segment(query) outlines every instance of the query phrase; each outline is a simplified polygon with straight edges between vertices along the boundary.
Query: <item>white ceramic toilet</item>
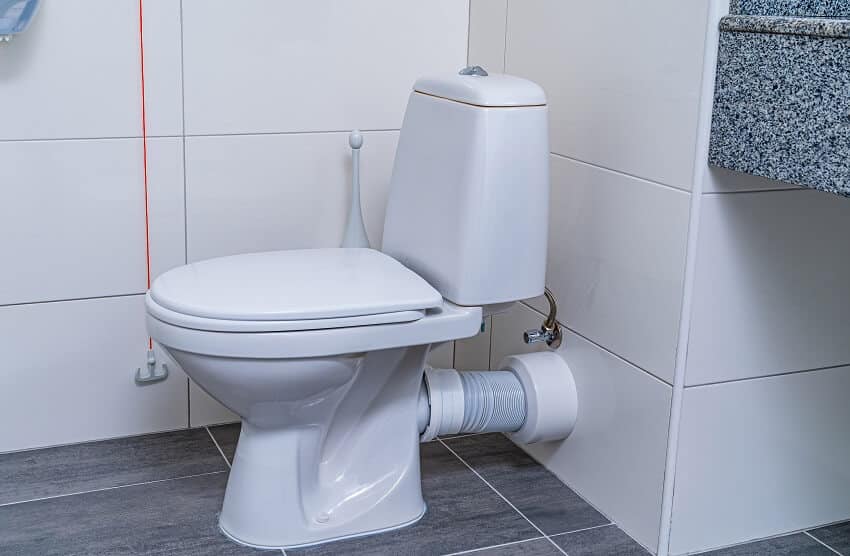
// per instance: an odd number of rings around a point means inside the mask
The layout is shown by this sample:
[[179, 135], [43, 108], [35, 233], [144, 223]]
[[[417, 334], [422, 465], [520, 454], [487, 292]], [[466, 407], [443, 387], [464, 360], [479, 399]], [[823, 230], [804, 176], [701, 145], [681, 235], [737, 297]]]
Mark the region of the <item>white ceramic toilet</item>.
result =
[[408, 104], [398, 146], [385, 222], [383, 252], [369, 249], [313, 249], [246, 254], [197, 262], [170, 271], [157, 278], [146, 298], [149, 332], [203, 389], [242, 418], [242, 430], [220, 517], [221, 529], [237, 542], [260, 547], [293, 547], [388, 530], [416, 522], [426, 510], [420, 486], [418, 404], [426, 357], [432, 345], [477, 334], [484, 312], [542, 294], [544, 286], [549, 187], [547, 112], [543, 90], [527, 80], [475, 71], [417, 81]]

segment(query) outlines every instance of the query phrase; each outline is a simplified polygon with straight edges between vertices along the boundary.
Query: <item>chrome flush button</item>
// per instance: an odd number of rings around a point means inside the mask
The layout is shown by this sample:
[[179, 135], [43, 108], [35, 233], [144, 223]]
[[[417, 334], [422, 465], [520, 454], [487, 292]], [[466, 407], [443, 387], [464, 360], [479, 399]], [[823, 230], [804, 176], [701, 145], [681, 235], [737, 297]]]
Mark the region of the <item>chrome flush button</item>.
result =
[[465, 67], [459, 71], [459, 75], [473, 76], [477, 76], [481, 77], [488, 76], [488, 72], [480, 66], [476, 65], [474, 66], [469, 66]]

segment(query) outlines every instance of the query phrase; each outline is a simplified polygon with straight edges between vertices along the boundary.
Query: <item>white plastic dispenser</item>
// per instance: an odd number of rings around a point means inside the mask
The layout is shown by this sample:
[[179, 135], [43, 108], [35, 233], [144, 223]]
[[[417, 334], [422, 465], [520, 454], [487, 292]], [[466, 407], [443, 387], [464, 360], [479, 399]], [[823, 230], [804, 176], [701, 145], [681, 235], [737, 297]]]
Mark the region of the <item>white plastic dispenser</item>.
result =
[[0, 43], [9, 41], [16, 35], [22, 33], [27, 29], [39, 7], [39, 0], [0, 0]]

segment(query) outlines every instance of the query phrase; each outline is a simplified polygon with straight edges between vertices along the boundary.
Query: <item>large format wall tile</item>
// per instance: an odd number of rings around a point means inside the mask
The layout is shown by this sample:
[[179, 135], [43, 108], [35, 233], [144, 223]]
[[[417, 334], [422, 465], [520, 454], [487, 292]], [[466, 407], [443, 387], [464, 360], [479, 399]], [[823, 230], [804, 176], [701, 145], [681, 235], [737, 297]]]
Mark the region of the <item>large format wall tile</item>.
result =
[[[187, 139], [187, 170], [188, 256], [190, 261], [223, 255], [266, 250], [338, 246], [342, 239], [350, 195], [350, 151], [346, 133], [301, 134], [209, 137], [195, 137]], [[383, 219], [398, 132], [374, 132], [364, 134], [361, 163], [364, 218], [372, 245], [380, 248], [383, 229]]]
[[468, 49], [468, 64], [483, 66], [488, 72], [497, 73], [504, 72], [504, 64], [508, 0], [470, 0], [470, 15]]
[[[657, 546], [660, 519], [661, 497], [665, 465], [667, 436], [672, 390], [668, 385], [567, 330], [560, 353], [568, 363], [575, 378], [579, 399], [578, 418], [575, 430], [566, 441], [523, 446], [529, 453], [642, 544], [651, 547]], [[508, 312], [494, 316], [492, 359], [495, 364], [508, 354], [542, 350], [541, 345], [527, 346], [522, 342], [522, 330], [540, 326], [542, 315], [523, 305], [517, 305]]]
[[227, 0], [183, 0], [184, 50], [187, 133], [197, 134], [365, 129], [399, 129], [406, 101], [415, 79], [424, 74], [456, 71], [465, 64], [467, 53], [468, 2], [441, 0], [424, 3], [397, 2], [392, 0], [287, 2], [276, 0], [258, 0], [236, 4]]
[[[689, 213], [689, 194], [553, 155], [547, 283], [558, 298], [560, 320], [581, 334], [667, 382], [672, 384], [681, 306]], [[548, 310], [538, 299], [533, 304], [541, 311]]]
[[[0, 62], [0, 139], [26, 139], [132, 137], [141, 135], [141, 117], [139, 27], [138, 0], [45, 0], [28, 31], [4, 47]], [[179, 4], [169, 0], [146, 0], [147, 45], [146, 50], [149, 132], [157, 134], [178, 133], [180, 124], [179, 63]]]
[[[0, 142], [0, 182], [14, 185], [14, 199], [0, 205], [0, 248], [7, 271], [0, 274], [0, 305], [6, 304], [137, 293], [145, 291], [145, 235], [142, 145], [139, 139]], [[184, 263], [182, 149], [180, 139], [150, 139], [149, 146], [149, 175], [151, 206], [152, 264], [155, 273]]]
[[678, 554], [731, 544], [847, 519], [850, 515], [850, 445], [847, 441], [850, 418], [850, 366], [833, 369], [689, 388], [685, 389], [676, 475], [671, 553]]
[[704, 196], [698, 252], [686, 381], [688, 385], [711, 383], [850, 363], [850, 297], [846, 294], [850, 276], [850, 204], [816, 191], [795, 190]]
[[558, 0], [523, 0], [509, 2], [508, 11], [506, 71], [538, 82], [546, 89], [550, 104], [553, 152], [604, 167], [685, 189], [691, 189], [700, 96], [708, 2], [682, 2], [678, 0], [664, 0], [653, 2], [624, 2], [616, 0], [565, 2]]
[[[117, 298], [0, 307], [0, 336], [3, 340], [3, 364], [0, 368], [0, 418], [6, 425], [0, 439], [0, 452], [181, 428], [187, 426], [186, 377], [177, 367], [173, 367], [171, 376], [163, 382], [140, 387], [133, 380], [135, 369], [145, 364], [147, 344], [143, 296], [137, 295]], [[167, 359], [159, 353], [160, 362]]]

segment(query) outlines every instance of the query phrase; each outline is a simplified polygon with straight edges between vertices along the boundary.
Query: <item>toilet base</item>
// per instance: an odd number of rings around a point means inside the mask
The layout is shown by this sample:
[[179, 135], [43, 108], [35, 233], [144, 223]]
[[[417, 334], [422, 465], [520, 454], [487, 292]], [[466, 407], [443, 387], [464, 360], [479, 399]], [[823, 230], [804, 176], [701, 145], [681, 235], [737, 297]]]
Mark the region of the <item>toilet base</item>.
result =
[[229, 532], [219, 523], [219, 529], [228, 539], [240, 545], [256, 549], [271, 550], [294, 549], [315, 546], [340, 541], [370, 536], [389, 532], [401, 529], [415, 524], [423, 518], [427, 511], [427, 504], [423, 504], [422, 512], [413, 519], [399, 524], [364, 532], [344, 535], [340, 536], [302, 544], [279, 546], [274, 546], [251, 544], [240, 539]]

